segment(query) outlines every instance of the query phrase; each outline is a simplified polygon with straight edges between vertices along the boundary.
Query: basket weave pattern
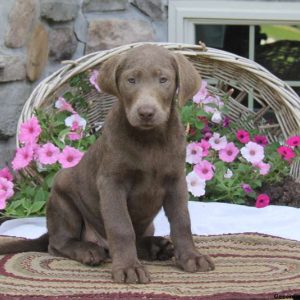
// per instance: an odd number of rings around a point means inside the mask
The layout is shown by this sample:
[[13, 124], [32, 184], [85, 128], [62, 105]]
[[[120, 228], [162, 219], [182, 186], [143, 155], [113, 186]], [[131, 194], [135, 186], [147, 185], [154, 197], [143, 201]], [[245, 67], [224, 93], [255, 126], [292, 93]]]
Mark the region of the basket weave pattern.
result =
[[[185, 55], [194, 65], [204, 79], [209, 81], [209, 91], [222, 96], [231, 86], [236, 92], [229, 98], [229, 116], [232, 120], [246, 129], [257, 128], [264, 134], [268, 136], [269, 142], [285, 139], [289, 136], [300, 133], [300, 100], [297, 94], [286, 84], [257, 63], [242, 57], [223, 51], [196, 45], [161, 43], [150, 43], [163, 46], [171, 51]], [[21, 113], [18, 124], [18, 132], [21, 123], [29, 119], [33, 114], [34, 108], [47, 108], [52, 107], [55, 100], [69, 89], [68, 80], [79, 73], [92, 69], [98, 69], [104, 61], [115, 55], [124, 53], [134, 47], [140, 47], [146, 43], [137, 43], [108, 50], [89, 54], [75, 61], [65, 61], [65, 66], [41, 82], [36, 88], [26, 102]], [[88, 122], [92, 128], [97, 128], [104, 120], [115, 99], [113, 96], [93, 91], [84, 96], [88, 104]], [[259, 107], [252, 111], [242, 103], [250, 94]], [[294, 162], [291, 171], [293, 177], [298, 181], [300, 180], [300, 162]], [[272, 115], [272, 123], [266, 121], [266, 115]]]

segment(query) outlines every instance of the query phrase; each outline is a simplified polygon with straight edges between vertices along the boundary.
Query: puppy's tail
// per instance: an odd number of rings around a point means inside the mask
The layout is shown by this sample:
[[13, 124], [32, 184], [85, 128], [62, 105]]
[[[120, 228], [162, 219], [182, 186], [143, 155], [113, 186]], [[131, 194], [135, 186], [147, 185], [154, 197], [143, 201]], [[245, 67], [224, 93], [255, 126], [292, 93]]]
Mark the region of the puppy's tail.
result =
[[24, 252], [36, 251], [37, 252], [47, 252], [49, 241], [48, 233], [45, 234], [36, 239], [21, 240], [8, 242], [6, 243], [0, 244], [0, 255], [6, 254], [10, 254]]

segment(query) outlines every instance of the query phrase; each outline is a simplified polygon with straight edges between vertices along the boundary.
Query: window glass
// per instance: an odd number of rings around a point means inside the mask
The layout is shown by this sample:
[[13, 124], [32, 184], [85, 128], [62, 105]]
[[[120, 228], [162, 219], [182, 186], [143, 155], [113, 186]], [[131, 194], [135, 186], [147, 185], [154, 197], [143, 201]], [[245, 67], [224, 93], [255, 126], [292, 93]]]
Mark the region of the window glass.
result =
[[[257, 62], [268, 69], [272, 73], [281, 79], [288, 82], [300, 96], [300, 25], [272, 25], [268, 24], [256, 25], [233, 25], [195, 24], [195, 41], [197, 45], [199, 41], [204, 42], [207, 46], [227, 51], [247, 58], [252, 57]], [[251, 32], [250, 27], [252, 27], [252, 36], [250, 36]]]
[[255, 45], [255, 60], [281, 79], [291, 81], [300, 81], [300, 26], [298, 25], [291, 26], [281, 25], [261, 25], [261, 33], [265, 38]]
[[227, 51], [241, 56], [248, 57], [249, 53], [249, 25], [203, 25], [197, 24], [195, 28], [196, 40], [196, 44], [200, 41], [205, 42], [206, 46], [215, 48]]

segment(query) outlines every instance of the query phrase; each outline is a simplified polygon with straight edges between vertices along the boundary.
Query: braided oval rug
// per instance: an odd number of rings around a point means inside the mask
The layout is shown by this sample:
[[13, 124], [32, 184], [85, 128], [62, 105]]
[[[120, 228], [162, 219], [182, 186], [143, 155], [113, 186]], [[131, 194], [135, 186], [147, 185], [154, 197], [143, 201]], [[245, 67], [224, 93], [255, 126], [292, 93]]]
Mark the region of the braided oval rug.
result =
[[[175, 267], [173, 261], [157, 262], [144, 262], [151, 274], [151, 283], [146, 285], [134, 284], [129, 285], [113, 283], [110, 275], [111, 263], [108, 262], [99, 267], [89, 267], [65, 258], [55, 257], [45, 253], [30, 252], [11, 255], [0, 256], [0, 299], [59, 299], [199, 299], [300, 299], [300, 258], [300, 242], [259, 234], [250, 233], [214, 236], [194, 236], [195, 243], [202, 252], [211, 255], [215, 261], [216, 267], [214, 271], [206, 273], [186, 273]], [[0, 243], [5, 243], [13, 238], [0, 236]]]

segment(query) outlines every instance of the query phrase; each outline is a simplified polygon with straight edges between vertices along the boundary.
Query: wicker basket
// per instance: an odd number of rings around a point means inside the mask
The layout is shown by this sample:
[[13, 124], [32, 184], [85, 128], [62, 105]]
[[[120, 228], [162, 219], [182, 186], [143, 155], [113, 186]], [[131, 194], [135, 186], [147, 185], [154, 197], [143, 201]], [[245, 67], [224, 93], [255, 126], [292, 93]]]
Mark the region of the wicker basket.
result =
[[[209, 90], [221, 96], [230, 87], [234, 87], [235, 93], [230, 97], [229, 106], [229, 115], [232, 120], [245, 128], [258, 128], [268, 136], [269, 141], [281, 140], [291, 135], [300, 133], [300, 98], [290, 87], [257, 63], [230, 53], [203, 46], [181, 44], [155, 43], [175, 52], [183, 54], [192, 62], [203, 78], [209, 81]], [[56, 98], [64, 93], [69, 89], [68, 80], [75, 75], [90, 69], [97, 69], [104, 61], [113, 56], [125, 52], [134, 47], [140, 47], [146, 43], [138, 43], [89, 54], [75, 61], [65, 61], [65, 66], [41, 82], [35, 89], [23, 107], [18, 124], [18, 133], [20, 124], [32, 116], [34, 108], [41, 108], [51, 107]], [[85, 96], [89, 104], [88, 115], [88, 123], [94, 128], [98, 127], [103, 121], [112, 104], [116, 99], [112, 96], [94, 91]], [[291, 172], [293, 177], [300, 182], [300, 165], [299, 161], [293, 164]], [[249, 94], [257, 105], [253, 112], [244, 103]], [[270, 115], [272, 119], [272, 123], [265, 121]]]

